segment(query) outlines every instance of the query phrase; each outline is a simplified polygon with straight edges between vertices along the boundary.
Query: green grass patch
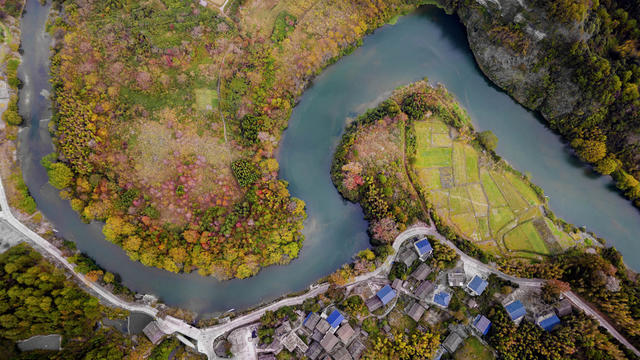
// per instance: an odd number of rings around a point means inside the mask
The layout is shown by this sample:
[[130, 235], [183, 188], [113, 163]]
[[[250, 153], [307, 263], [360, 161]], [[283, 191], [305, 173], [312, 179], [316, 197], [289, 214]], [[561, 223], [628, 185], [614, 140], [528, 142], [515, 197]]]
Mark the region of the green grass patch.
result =
[[489, 202], [492, 207], [499, 207], [508, 205], [506, 201], [502, 195], [498, 187], [491, 177], [487, 171], [482, 170], [480, 175], [481, 177], [481, 182]]
[[452, 215], [451, 220], [456, 226], [462, 234], [476, 241], [480, 241], [482, 239], [480, 234], [479, 229], [478, 223], [474, 214], [472, 213], [466, 213], [460, 214]]
[[491, 360], [496, 359], [490, 349], [485, 346], [478, 338], [474, 336], [469, 336], [464, 342], [463, 346], [455, 352], [454, 357], [455, 360]]
[[389, 19], [387, 23], [391, 25], [395, 25], [399, 19], [401, 17], [398, 15], [393, 16], [391, 19]]
[[458, 185], [466, 184], [467, 182], [466, 157], [465, 153], [464, 144], [456, 141], [453, 145], [453, 167], [455, 184]]
[[417, 144], [419, 148], [429, 148], [431, 143], [431, 129], [428, 123], [424, 121], [418, 121], [414, 123], [414, 129], [416, 133]]
[[476, 214], [480, 216], [486, 216], [488, 211], [488, 205], [487, 200], [482, 187], [480, 184], [472, 184], [467, 187], [472, 204]]
[[527, 202], [531, 205], [539, 205], [543, 203], [535, 191], [524, 181], [519, 177], [512, 173], [505, 173], [506, 178], [517, 190]]
[[442, 121], [438, 119], [433, 119], [427, 123], [429, 124], [429, 125], [431, 129], [432, 133], [449, 134], [449, 126], [445, 123]]
[[525, 210], [525, 209], [529, 208], [529, 204], [525, 201], [515, 187], [500, 173], [493, 171], [490, 174], [500, 189], [507, 202], [511, 208], [515, 213], [518, 213]]
[[437, 133], [433, 132], [432, 135], [432, 146], [437, 147], [450, 147], [454, 144], [448, 133]]
[[451, 162], [452, 148], [431, 148], [427, 149], [419, 148], [418, 151], [416, 165], [419, 167], [446, 167], [451, 166]]
[[448, 198], [449, 200], [448, 192], [444, 191], [433, 191], [430, 196], [432, 204], [438, 209], [448, 209]]
[[195, 89], [194, 92], [195, 92], [196, 108], [201, 111], [213, 110], [213, 109], [217, 108], [218, 104], [218, 95], [216, 90], [203, 88], [204, 89]]
[[532, 222], [526, 222], [513, 229], [506, 234], [504, 239], [505, 245], [509, 250], [539, 253], [542, 254], [550, 254], [549, 250], [535, 228]]
[[500, 207], [498, 208], [493, 208], [490, 210], [489, 223], [490, 228], [493, 234], [497, 234], [503, 227], [511, 222], [515, 219], [515, 216], [511, 210], [507, 207]]
[[418, 176], [422, 185], [427, 189], [432, 190], [439, 189], [441, 188], [440, 175], [440, 170], [437, 168], [423, 168], [417, 170]]
[[545, 217], [545, 222], [557, 240], [558, 244], [565, 250], [575, 245], [576, 241], [563, 231], [562, 231], [549, 219]]
[[480, 182], [479, 175], [478, 158], [478, 154], [476, 150], [472, 147], [467, 145], [465, 148], [465, 163], [467, 175], [467, 182]]
[[467, 191], [465, 187], [456, 187], [449, 190], [449, 209], [452, 214], [473, 213], [473, 207]]
[[478, 229], [480, 236], [482, 240], [488, 240], [492, 238], [491, 235], [489, 226], [489, 222], [488, 218], [483, 216], [484, 217], [478, 217], [477, 219], [478, 225]]

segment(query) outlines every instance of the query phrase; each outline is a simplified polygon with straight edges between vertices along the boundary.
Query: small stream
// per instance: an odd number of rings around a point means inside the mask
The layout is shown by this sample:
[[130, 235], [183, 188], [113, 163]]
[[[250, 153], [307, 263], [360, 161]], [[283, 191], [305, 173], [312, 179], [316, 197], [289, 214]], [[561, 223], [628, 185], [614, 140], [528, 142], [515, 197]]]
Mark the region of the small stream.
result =
[[47, 124], [50, 118], [48, 62], [50, 40], [43, 32], [49, 6], [41, 6], [38, 0], [28, 0], [22, 26], [23, 61], [18, 74], [25, 84], [21, 91], [20, 108], [28, 126], [20, 135], [19, 155], [26, 182], [40, 209], [64, 238], [76, 242], [78, 248], [96, 260], [100, 266], [121, 276], [125, 285], [137, 292], [156, 294], [165, 303], [204, 313], [246, 308], [289, 292], [302, 290], [317, 279], [330, 273], [368, 245], [367, 226], [360, 207], [343, 201], [330, 180], [329, 170], [333, 152], [347, 121], [386, 98], [394, 89], [427, 76], [431, 81], [443, 83], [467, 109], [478, 130], [491, 129], [500, 139], [498, 150], [516, 169], [530, 173], [534, 182], [543, 187], [550, 200], [551, 208], [561, 217], [606, 238], [626, 255], [625, 261], [634, 269], [640, 269], [640, 244], [634, 236], [640, 232], [640, 218], [637, 210], [617, 194], [608, 178], [598, 177], [577, 161], [558, 137], [546, 128], [535, 115], [514, 102], [510, 97], [490, 84], [477, 67], [469, 48], [462, 25], [456, 19], [435, 8], [428, 7], [400, 19], [395, 26], [388, 25], [366, 38], [362, 47], [324, 71], [306, 92], [294, 110], [280, 147], [280, 176], [289, 182], [292, 195], [305, 200], [309, 216], [303, 232], [306, 238], [300, 257], [287, 266], [271, 266], [250, 279], [221, 282], [194, 274], [175, 274], [131, 261], [122, 249], [104, 239], [100, 223], [84, 224], [80, 218], [47, 182], [46, 172], [38, 161], [53, 150]]

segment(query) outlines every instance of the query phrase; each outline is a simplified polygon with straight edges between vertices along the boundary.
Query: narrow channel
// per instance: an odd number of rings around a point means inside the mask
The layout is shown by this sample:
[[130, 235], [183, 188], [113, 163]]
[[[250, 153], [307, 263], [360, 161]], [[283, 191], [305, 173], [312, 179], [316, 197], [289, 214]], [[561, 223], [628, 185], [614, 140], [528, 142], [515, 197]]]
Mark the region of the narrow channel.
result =
[[366, 38], [362, 47], [323, 72], [306, 92], [295, 109], [280, 147], [280, 177], [290, 182], [290, 192], [307, 203], [309, 217], [305, 224], [306, 241], [299, 258], [288, 265], [267, 268], [254, 278], [221, 282], [194, 274], [175, 274], [130, 261], [122, 249], [104, 240], [99, 223], [85, 224], [48, 183], [45, 171], [38, 161], [53, 150], [46, 124], [51, 115], [49, 107], [48, 61], [50, 40], [43, 32], [49, 7], [40, 5], [39, 0], [28, 0], [22, 26], [23, 61], [18, 74], [25, 84], [20, 93], [20, 110], [29, 127], [21, 131], [19, 154], [26, 182], [40, 209], [64, 238], [76, 242], [78, 248], [95, 259], [100, 266], [121, 276], [125, 285], [137, 292], [156, 294], [165, 303], [204, 313], [246, 308], [289, 292], [300, 290], [349, 261], [354, 253], [368, 246], [367, 225], [358, 206], [344, 202], [330, 182], [329, 169], [333, 152], [348, 118], [353, 118], [389, 95], [393, 89], [424, 77], [445, 84], [467, 109], [479, 130], [492, 129], [500, 139], [498, 150], [516, 169], [531, 173], [533, 180], [550, 195], [551, 207], [560, 216], [578, 225], [584, 225], [609, 240], [625, 254], [627, 263], [636, 269], [640, 268], [640, 259], [632, 257], [640, 252], [640, 244], [632, 235], [640, 233], [640, 219], [638, 212], [612, 189], [609, 179], [595, 177], [572, 156], [559, 138], [541, 124], [535, 115], [517, 104], [507, 95], [491, 85], [476, 66], [462, 26], [455, 17], [446, 15], [439, 9], [428, 7], [400, 19], [396, 25], [388, 25]]

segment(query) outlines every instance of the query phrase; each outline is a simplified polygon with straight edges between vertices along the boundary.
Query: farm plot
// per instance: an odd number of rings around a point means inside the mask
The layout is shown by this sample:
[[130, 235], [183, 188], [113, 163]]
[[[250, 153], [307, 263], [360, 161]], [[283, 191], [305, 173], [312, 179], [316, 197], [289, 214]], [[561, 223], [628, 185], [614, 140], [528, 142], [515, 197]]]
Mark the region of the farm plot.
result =
[[519, 251], [542, 254], [550, 254], [550, 252], [541, 236], [536, 229], [535, 224], [531, 221], [522, 224], [518, 226], [505, 235], [504, 239], [505, 245], [509, 250], [515, 251]]
[[430, 190], [429, 199], [439, 216], [457, 230], [457, 232], [492, 253], [521, 257], [536, 258], [543, 254], [557, 253], [568, 246], [558, 244], [557, 238], [568, 244], [567, 235], [563, 237], [556, 234], [561, 232], [555, 227], [549, 226], [541, 210], [543, 200], [523, 177], [499, 166], [484, 158], [480, 161], [481, 154], [472, 146], [465, 142], [451, 137], [452, 131], [438, 119], [433, 117], [427, 121], [414, 122], [417, 137], [418, 153], [415, 170], [424, 189]]

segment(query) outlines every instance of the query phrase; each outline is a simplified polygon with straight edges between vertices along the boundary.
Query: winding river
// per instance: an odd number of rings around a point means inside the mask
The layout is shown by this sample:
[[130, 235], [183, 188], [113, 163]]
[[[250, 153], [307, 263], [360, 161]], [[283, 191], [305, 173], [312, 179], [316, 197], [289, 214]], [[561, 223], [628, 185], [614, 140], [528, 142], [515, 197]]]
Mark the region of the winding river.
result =
[[330, 182], [329, 171], [332, 154], [347, 121], [388, 96], [393, 89], [424, 77], [445, 84], [467, 109], [479, 130], [490, 129], [501, 139], [497, 150], [517, 169], [529, 172], [534, 182], [542, 186], [550, 197], [551, 207], [558, 215], [578, 225], [588, 225], [588, 229], [607, 239], [627, 256], [626, 263], [640, 270], [640, 242], [635, 241], [635, 234], [640, 234], [640, 219], [638, 212], [613, 190], [609, 180], [595, 175], [576, 160], [557, 136], [543, 126], [536, 116], [517, 104], [507, 95], [491, 85], [476, 66], [461, 24], [456, 19], [435, 8], [428, 7], [400, 19], [395, 26], [388, 25], [366, 38], [362, 47], [323, 72], [306, 92], [295, 109], [280, 147], [281, 177], [289, 181], [291, 194], [306, 201], [309, 217], [305, 224], [306, 241], [299, 258], [288, 265], [268, 267], [251, 279], [221, 282], [194, 274], [175, 274], [130, 261], [120, 248], [104, 240], [99, 223], [85, 224], [48, 183], [45, 170], [39, 163], [41, 157], [53, 151], [47, 125], [51, 113], [49, 107], [48, 59], [50, 38], [42, 33], [49, 8], [40, 5], [38, 0], [28, 0], [22, 26], [24, 58], [18, 73], [25, 84], [21, 91], [20, 110], [29, 126], [20, 133], [19, 156], [27, 184], [40, 209], [64, 238], [76, 242], [78, 248], [92, 257], [104, 268], [121, 276], [125, 285], [138, 292], [156, 294], [165, 303], [204, 313], [246, 308], [289, 292], [301, 290], [317, 279], [332, 272], [358, 251], [368, 246], [367, 225], [358, 206], [344, 202]]

